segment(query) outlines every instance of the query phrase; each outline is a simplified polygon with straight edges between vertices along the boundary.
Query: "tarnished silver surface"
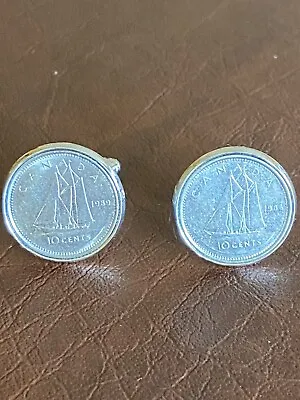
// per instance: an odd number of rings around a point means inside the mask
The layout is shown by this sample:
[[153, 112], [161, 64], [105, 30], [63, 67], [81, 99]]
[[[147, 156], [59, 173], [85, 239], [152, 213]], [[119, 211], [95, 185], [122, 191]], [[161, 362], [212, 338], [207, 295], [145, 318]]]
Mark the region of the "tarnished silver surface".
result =
[[3, 214], [7, 228], [17, 241], [26, 249], [38, 256], [55, 261], [74, 261], [86, 258], [94, 254], [104, 247], [113, 237], [122, 223], [125, 210], [125, 194], [120, 180], [117, 174], [120, 169], [120, 164], [117, 160], [104, 158], [91, 150], [78, 145], [66, 143], [54, 143], [40, 147], [25, 155], [14, 164], [8, 178], [3, 193]]
[[178, 235], [183, 242], [198, 255], [212, 262], [224, 265], [234, 266], [251, 264], [259, 261], [273, 253], [284, 241], [288, 235], [295, 219], [296, 203], [296, 194], [291, 180], [280, 164], [266, 154], [253, 149], [242, 147], [229, 147], [219, 149], [207, 154], [196, 161], [186, 170], [176, 187], [173, 199], [174, 212]]

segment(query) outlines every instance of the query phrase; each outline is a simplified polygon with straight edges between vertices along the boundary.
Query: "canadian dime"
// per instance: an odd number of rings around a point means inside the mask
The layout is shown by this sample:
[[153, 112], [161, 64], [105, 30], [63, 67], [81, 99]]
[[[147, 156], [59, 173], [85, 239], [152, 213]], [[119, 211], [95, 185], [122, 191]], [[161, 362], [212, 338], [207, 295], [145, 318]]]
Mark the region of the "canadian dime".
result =
[[118, 176], [120, 165], [117, 160], [104, 158], [93, 151], [78, 145], [67, 143], [55, 143], [42, 146], [26, 154], [15, 163], [10, 172], [4, 189], [2, 203], [5, 223], [9, 231], [22, 247], [40, 257], [55, 261], [75, 261], [86, 258], [98, 252], [114, 237], [122, 222], [125, 210], [125, 196], [122, 184]]
[[228, 147], [219, 149], [205, 155], [193, 163], [184, 173], [175, 189], [173, 200], [175, 219], [178, 234], [181, 240], [199, 256], [218, 264], [233, 266], [252, 264], [261, 260], [273, 253], [286, 239], [292, 227], [295, 218], [296, 206], [296, 194], [291, 180], [280, 164], [267, 155], [259, 151], [244, 147]]

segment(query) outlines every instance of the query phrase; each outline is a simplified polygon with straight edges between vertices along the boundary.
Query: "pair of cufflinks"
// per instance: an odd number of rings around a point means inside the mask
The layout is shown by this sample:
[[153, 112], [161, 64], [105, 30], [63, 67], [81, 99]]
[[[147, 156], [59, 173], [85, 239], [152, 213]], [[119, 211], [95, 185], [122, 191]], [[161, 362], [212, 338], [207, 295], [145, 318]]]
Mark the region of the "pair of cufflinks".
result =
[[[121, 226], [125, 213], [126, 201], [124, 189], [118, 175], [120, 164], [117, 160], [103, 157], [89, 149], [72, 143], [52, 143], [40, 147], [24, 155], [13, 165], [4, 187], [2, 204], [5, 224], [12, 236], [18, 241], [20, 245], [32, 253], [46, 259], [61, 262], [66, 261], [70, 262], [84, 259], [97, 253], [109, 243]], [[200, 257], [220, 265], [237, 266], [256, 263], [273, 253], [286, 240], [295, 219], [296, 207], [296, 194], [292, 181], [281, 165], [271, 157], [257, 150], [244, 147], [226, 147], [211, 152], [199, 158], [184, 172], [175, 188], [173, 199], [173, 209], [178, 238]]]

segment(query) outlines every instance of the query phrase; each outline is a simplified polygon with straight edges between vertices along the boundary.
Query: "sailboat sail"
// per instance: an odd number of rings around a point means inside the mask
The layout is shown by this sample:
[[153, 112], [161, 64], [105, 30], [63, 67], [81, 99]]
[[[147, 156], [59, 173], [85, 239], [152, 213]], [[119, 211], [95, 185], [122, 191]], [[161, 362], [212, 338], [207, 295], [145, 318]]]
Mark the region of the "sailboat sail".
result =
[[226, 185], [224, 194], [222, 196], [220, 201], [211, 217], [208, 221], [204, 230], [209, 234], [244, 234], [256, 232], [265, 227], [265, 224], [261, 207], [257, 183], [249, 177], [244, 168], [239, 167], [230, 173], [229, 180]]
[[68, 230], [81, 229], [89, 226], [94, 220], [88, 201], [84, 180], [72, 169], [71, 162], [67, 163], [64, 161], [55, 167], [53, 183], [48, 195], [33, 224], [36, 229], [51, 231], [52, 230]]

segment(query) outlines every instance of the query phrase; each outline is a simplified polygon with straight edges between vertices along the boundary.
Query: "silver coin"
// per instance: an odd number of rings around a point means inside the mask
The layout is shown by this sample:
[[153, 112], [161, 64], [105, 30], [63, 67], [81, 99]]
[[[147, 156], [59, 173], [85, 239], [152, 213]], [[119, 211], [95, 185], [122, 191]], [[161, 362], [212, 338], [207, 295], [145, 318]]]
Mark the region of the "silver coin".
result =
[[54, 143], [42, 146], [25, 155], [15, 163], [11, 170], [4, 189], [2, 203], [5, 223], [10, 233], [24, 248], [38, 256], [55, 261], [74, 261], [86, 258], [98, 252], [114, 237], [122, 222], [125, 210], [125, 194], [120, 180], [117, 174], [120, 168], [119, 161], [112, 159], [107, 159], [88, 149], [78, 145], [66, 143]]
[[223, 265], [235, 266], [256, 263], [273, 253], [284, 241], [287, 237], [295, 220], [296, 204], [296, 194], [291, 180], [280, 164], [266, 154], [253, 149], [242, 147], [227, 147], [211, 152], [197, 160], [186, 170], [175, 189], [173, 200], [176, 226], [179, 237], [185, 244], [199, 256], [212, 262]]

